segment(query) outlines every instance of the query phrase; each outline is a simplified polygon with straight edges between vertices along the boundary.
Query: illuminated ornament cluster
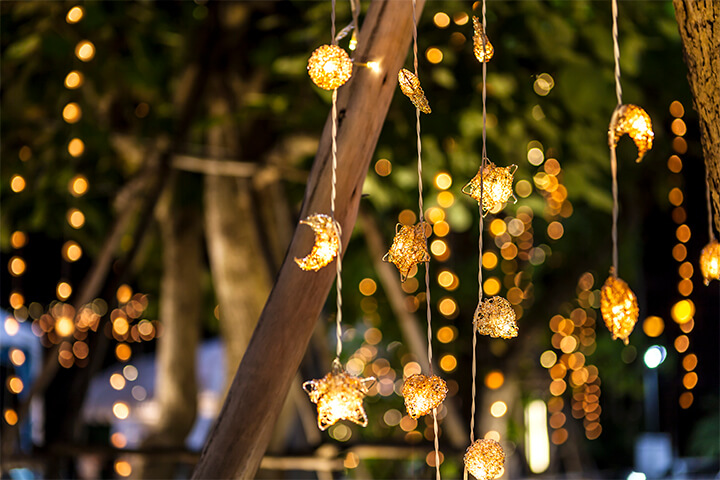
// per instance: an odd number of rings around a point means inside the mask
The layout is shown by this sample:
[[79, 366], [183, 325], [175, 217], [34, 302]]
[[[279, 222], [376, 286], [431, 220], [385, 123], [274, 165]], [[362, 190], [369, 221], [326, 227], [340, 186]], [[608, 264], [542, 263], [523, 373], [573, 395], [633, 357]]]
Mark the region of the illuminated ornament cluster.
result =
[[503, 466], [505, 458], [504, 452], [501, 446], [497, 441], [490, 439], [479, 439], [467, 448], [466, 452], [463, 458], [465, 467], [469, 473], [479, 480], [492, 480], [498, 477], [503, 471]]
[[713, 240], [704, 247], [701, 253], [700, 260], [700, 267], [702, 275], [703, 276], [705, 285], [709, 285], [711, 280], [720, 280], [720, 242]]
[[[496, 213], [502, 209], [511, 197], [517, 201], [514, 196], [512, 186], [513, 176], [517, 168], [516, 164], [505, 167], [497, 167], [493, 163], [488, 161], [484, 167], [481, 166], [476, 175], [463, 187], [462, 192], [470, 196], [481, 204], [484, 212], [492, 212]], [[481, 181], [482, 183], [482, 199], [481, 196]]]
[[350, 77], [352, 73], [353, 64], [346, 51], [337, 45], [322, 45], [315, 50], [308, 61], [308, 73], [312, 80], [317, 86], [326, 90], [333, 90], [343, 85]]
[[331, 372], [321, 379], [308, 381], [303, 384], [303, 388], [308, 394], [311, 401], [317, 405], [318, 419], [318, 428], [323, 431], [340, 420], [349, 420], [363, 427], [367, 426], [368, 420], [362, 401], [375, 381], [375, 377], [362, 378], [348, 374], [343, 368], [337, 357], [333, 362]]
[[[482, 23], [478, 17], [473, 17], [473, 31], [474, 29], [473, 42], [474, 54], [479, 62], [482, 63], [489, 61], [494, 55], [494, 48], [490, 42], [484, 30]], [[484, 40], [484, 46], [482, 45]]]
[[509, 301], [499, 296], [495, 296], [480, 302], [475, 312], [473, 322], [475, 327], [480, 334], [490, 336], [494, 338], [502, 338], [507, 339], [516, 337], [518, 334], [518, 327], [516, 323], [516, 314]]
[[398, 80], [402, 93], [406, 95], [417, 108], [423, 113], [430, 114], [431, 110], [428, 101], [420, 84], [418, 77], [413, 73], [406, 69], [401, 69], [398, 74]]
[[429, 414], [443, 402], [448, 392], [447, 384], [443, 379], [435, 375], [428, 377], [422, 374], [414, 374], [405, 380], [401, 393], [404, 398], [406, 408], [410, 417], [416, 419], [422, 416]]
[[401, 282], [405, 281], [412, 267], [416, 264], [430, 261], [430, 256], [427, 245], [426, 236], [427, 222], [420, 222], [415, 225], [408, 225], [396, 224], [396, 234], [390, 249], [383, 258], [383, 261], [392, 262], [398, 269], [401, 276]]
[[638, 319], [639, 313], [637, 298], [626, 282], [615, 276], [611, 269], [611, 274], [606, 281], [601, 289], [601, 310], [602, 316], [607, 327], [610, 331], [613, 339], [622, 339], [627, 346], [628, 338], [632, 331]]
[[635, 162], [640, 162], [644, 156], [652, 147], [654, 136], [650, 117], [643, 108], [632, 104], [624, 104], [616, 108], [612, 117], [608, 133], [609, 143], [611, 147], [615, 147], [619, 139], [622, 135], [627, 134], [631, 137], [638, 149], [638, 157]]
[[311, 227], [315, 235], [315, 239], [313, 247], [310, 253], [305, 258], [295, 258], [295, 261], [302, 270], [309, 271], [317, 271], [330, 263], [336, 256], [339, 250], [339, 227], [335, 221], [330, 216], [323, 214], [313, 214], [299, 222]]

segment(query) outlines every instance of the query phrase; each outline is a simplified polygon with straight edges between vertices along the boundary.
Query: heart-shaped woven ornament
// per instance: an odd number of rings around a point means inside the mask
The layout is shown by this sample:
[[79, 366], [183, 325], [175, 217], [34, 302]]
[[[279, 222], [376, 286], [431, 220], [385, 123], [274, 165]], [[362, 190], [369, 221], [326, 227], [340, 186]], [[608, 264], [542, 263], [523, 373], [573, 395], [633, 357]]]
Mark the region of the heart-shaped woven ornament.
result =
[[446, 382], [441, 378], [435, 375], [428, 377], [422, 374], [415, 374], [406, 379], [402, 388], [402, 393], [408, 413], [413, 419], [429, 414], [443, 402], [447, 394], [448, 390]]

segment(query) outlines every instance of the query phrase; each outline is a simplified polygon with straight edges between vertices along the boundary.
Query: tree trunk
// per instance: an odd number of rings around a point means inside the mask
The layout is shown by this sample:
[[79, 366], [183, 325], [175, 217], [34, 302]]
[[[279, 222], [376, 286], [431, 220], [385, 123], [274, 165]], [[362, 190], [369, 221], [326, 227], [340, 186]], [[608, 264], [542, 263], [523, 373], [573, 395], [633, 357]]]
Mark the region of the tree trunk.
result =
[[[269, 441], [275, 421], [305, 351], [316, 320], [325, 302], [335, 275], [332, 265], [317, 272], [303, 272], [295, 264], [292, 258], [302, 256], [310, 249], [312, 233], [304, 227], [296, 230], [286, 258], [216, 423], [209, 436], [193, 478], [253, 478]], [[336, 218], [342, 226], [343, 245], [347, 245], [355, 222], [365, 176], [396, 85], [396, 75], [406, 59], [412, 30], [412, 3], [407, 2], [375, 0], [370, 6], [355, 56], [356, 62], [380, 61], [382, 71], [378, 73], [357, 66], [351, 81], [339, 90], [338, 167]], [[328, 118], [308, 182], [301, 217], [316, 212], [329, 213], [331, 170], [331, 120]], [[423, 1], [418, 1], [418, 11], [422, 11]]]
[[693, 97], [694, 108], [698, 112], [705, 165], [708, 172], [709, 187], [711, 192], [711, 202], [714, 208], [714, 223], [716, 232], [720, 232], [720, 3], [716, 0], [673, 0], [678, 25], [684, 48], [685, 59], [688, 69], [688, 79]]
[[[143, 444], [146, 447], [182, 448], [195, 420], [197, 407], [197, 388], [195, 364], [202, 299], [201, 281], [203, 260], [201, 219], [197, 207], [193, 205], [182, 206], [174, 199], [179, 192], [178, 177], [191, 174], [174, 174], [170, 187], [158, 208], [158, 217], [163, 247], [163, 271], [161, 283], [159, 316], [163, 326], [163, 334], [158, 338], [156, 364], [156, 379], [154, 400], [157, 404], [159, 415], [158, 422]], [[141, 462], [137, 474], [139, 478], [174, 478], [176, 463], [172, 460], [163, 460], [145, 457]]]

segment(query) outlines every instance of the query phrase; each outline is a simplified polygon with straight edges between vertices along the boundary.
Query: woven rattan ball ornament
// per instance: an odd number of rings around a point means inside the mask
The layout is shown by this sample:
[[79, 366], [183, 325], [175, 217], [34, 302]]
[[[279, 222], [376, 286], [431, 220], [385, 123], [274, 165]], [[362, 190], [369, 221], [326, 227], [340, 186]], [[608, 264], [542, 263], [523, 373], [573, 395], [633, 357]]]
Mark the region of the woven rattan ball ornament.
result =
[[478, 61], [482, 63], [489, 61], [494, 56], [494, 48], [490, 42], [484, 30], [481, 20], [477, 17], [473, 17], [473, 28], [474, 32], [473, 39], [473, 43], [474, 53]]
[[422, 416], [430, 414], [434, 409], [441, 405], [447, 394], [448, 390], [446, 382], [441, 378], [435, 375], [428, 377], [422, 374], [414, 374], [405, 380], [401, 392], [404, 399], [406, 408], [408, 413], [411, 418], [416, 419]]
[[310, 226], [315, 234], [315, 240], [311, 251], [306, 257], [294, 259], [300, 268], [307, 271], [317, 271], [331, 262], [336, 256], [339, 250], [340, 240], [339, 227], [335, 221], [330, 216], [323, 214], [313, 214], [298, 223]]
[[702, 275], [703, 276], [705, 285], [709, 285], [711, 280], [720, 280], [720, 242], [713, 240], [704, 247], [701, 253], [700, 260], [700, 267]]
[[428, 101], [420, 84], [418, 77], [413, 73], [406, 69], [401, 69], [398, 74], [398, 80], [401, 91], [410, 99], [414, 106], [418, 108], [422, 113], [430, 114], [431, 110]]
[[349, 420], [363, 427], [367, 426], [368, 420], [362, 401], [375, 381], [375, 377], [362, 378], [348, 374], [343, 368], [339, 360], [335, 359], [330, 373], [321, 379], [307, 381], [303, 384], [303, 388], [308, 394], [312, 402], [317, 404], [318, 422], [319, 429], [323, 431], [340, 420]]
[[501, 446], [497, 441], [490, 439], [479, 439], [467, 448], [466, 452], [463, 459], [465, 467], [469, 473], [479, 480], [492, 480], [499, 476], [503, 471], [503, 466], [505, 458], [504, 452]]
[[632, 139], [638, 149], [638, 157], [635, 162], [640, 162], [646, 153], [651, 149], [653, 144], [654, 134], [650, 117], [643, 108], [632, 104], [624, 104], [616, 108], [612, 117], [608, 133], [609, 143], [611, 147], [615, 147], [620, 137], [626, 133]]
[[638, 319], [639, 313], [637, 298], [626, 282], [611, 273], [601, 289], [601, 310], [602, 316], [607, 327], [611, 333], [613, 339], [622, 339], [626, 346], [629, 342], [628, 338], [632, 331]]
[[426, 222], [420, 222], [415, 225], [408, 225], [396, 224], [396, 234], [390, 249], [383, 258], [383, 260], [395, 264], [399, 271], [401, 278], [401, 283], [405, 281], [412, 267], [416, 264], [430, 261], [430, 256], [427, 245], [426, 232], [428, 226]]
[[502, 338], [507, 339], [516, 337], [518, 334], [518, 327], [516, 323], [516, 313], [509, 301], [502, 297], [498, 296], [494, 296], [480, 302], [475, 312], [473, 322], [479, 333], [485, 335], [495, 338]]
[[308, 61], [307, 69], [310, 77], [317, 86], [326, 90], [333, 90], [343, 85], [350, 77], [352, 73], [353, 65], [352, 61], [344, 49], [336, 45], [322, 45], [315, 50]]
[[484, 167], [481, 166], [476, 175], [463, 187], [462, 192], [470, 196], [481, 204], [484, 214], [491, 212], [498, 213], [512, 197], [516, 201], [513, 191], [513, 176], [517, 168], [516, 164], [505, 167], [497, 167], [493, 163], [488, 161]]

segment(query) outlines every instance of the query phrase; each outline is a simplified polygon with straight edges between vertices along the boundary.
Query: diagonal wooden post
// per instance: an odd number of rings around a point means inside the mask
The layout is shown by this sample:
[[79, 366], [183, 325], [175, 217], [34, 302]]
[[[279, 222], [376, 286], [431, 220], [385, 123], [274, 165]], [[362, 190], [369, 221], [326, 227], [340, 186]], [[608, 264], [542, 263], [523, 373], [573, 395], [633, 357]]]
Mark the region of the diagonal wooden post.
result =
[[[205, 445], [192, 478], [253, 478], [267, 447], [278, 414], [309, 342], [315, 323], [326, 300], [335, 276], [335, 268], [331, 265], [317, 272], [306, 272], [299, 269], [292, 258], [303, 256], [311, 249], [313, 234], [309, 228], [296, 229], [286, 257], [214, 427]], [[364, 21], [355, 56], [356, 64], [351, 80], [338, 91], [338, 165], [336, 218], [342, 226], [343, 246], [347, 246], [356, 220], [363, 183], [397, 83], [397, 73], [406, 60], [412, 31], [412, 4], [410, 0], [373, 0]], [[328, 117], [307, 185], [301, 218], [313, 213], [329, 213], [330, 202], [331, 148], [331, 123]], [[357, 65], [369, 61], [380, 62], [380, 73]], [[424, 0], [417, 0], [418, 13], [422, 11]]]

